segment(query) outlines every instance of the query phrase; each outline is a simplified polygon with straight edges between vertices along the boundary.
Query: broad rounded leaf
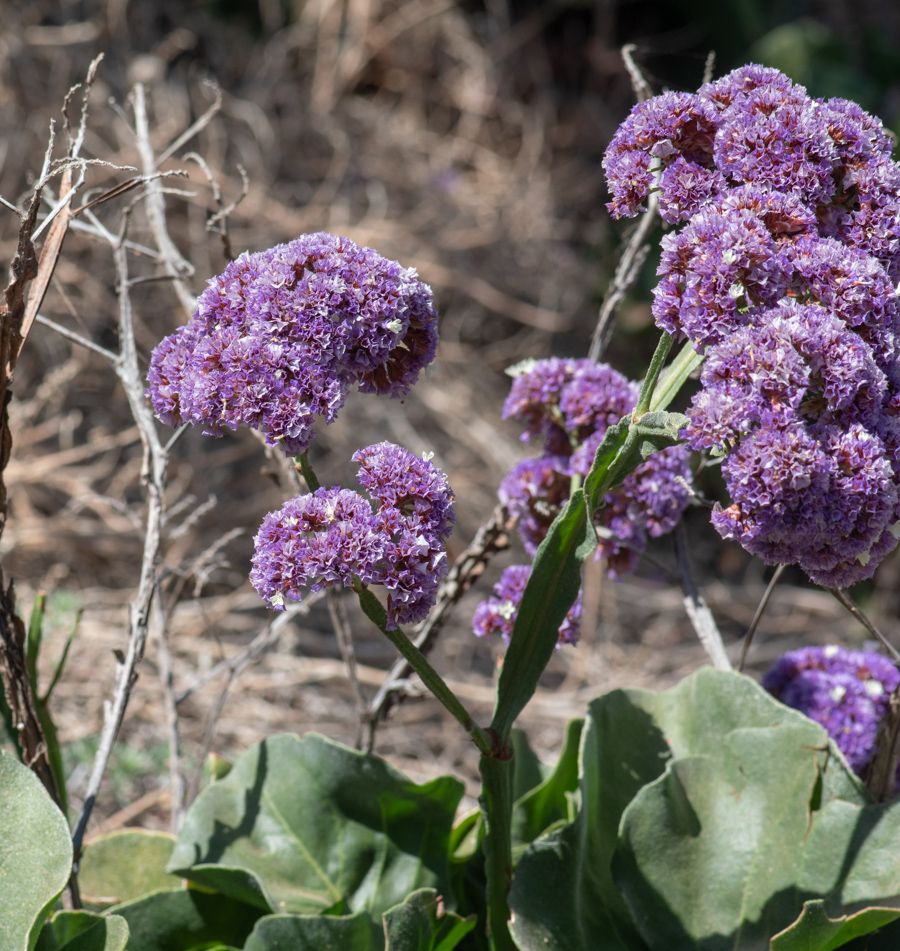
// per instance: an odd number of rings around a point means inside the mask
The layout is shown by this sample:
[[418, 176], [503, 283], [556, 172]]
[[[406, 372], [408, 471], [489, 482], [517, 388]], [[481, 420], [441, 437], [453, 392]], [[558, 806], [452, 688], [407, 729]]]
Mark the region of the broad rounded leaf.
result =
[[0, 949], [33, 949], [42, 925], [54, 902], [67, 883], [71, 871], [72, 849], [67, 822], [34, 773], [9, 755], [0, 752]]
[[261, 918], [244, 946], [244, 951], [325, 951], [330, 948], [336, 951], [384, 951], [384, 937], [380, 925], [366, 911], [347, 916], [290, 915], [274, 915]]
[[203, 951], [219, 944], [231, 947], [242, 947], [262, 913], [258, 909], [225, 896], [192, 889], [176, 889], [157, 892], [137, 900], [115, 907], [115, 914], [125, 918], [131, 934], [127, 946], [128, 951]]
[[103, 916], [84, 911], [63, 911], [55, 915], [43, 926], [35, 951], [124, 951], [128, 941], [129, 933], [127, 924], [123, 918], [117, 915]]
[[[619, 841], [619, 827], [624, 811], [643, 787], [661, 777], [669, 760], [700, 756], [718, 757], [729, 734], [746, 727], [779, 731], [790, 726], [800, 728], [815, 751], [804, 752], [809, 788], [803, 792], [801, 807], [804, 814], [816, 789], [822, 801], [843, 800], [857, 809], [870, 808], [871, 798], [822, 729], [797, 712], [784, 707], [748, 678], [732, 672], [705, 668], [668, 691], [659, 693], [639, 690], [615, 691], [591, 703], [582, 739], [580, 789], [582, 808], [574, 822], [537, 840], [523, 855], [517, 867], [510, 898], [515, 917], [511, 929], [524, 951], [593, 951], [598, 948], [614, 951], [646, 951], [647, 943], [638, 930], [612, 874], [612, 860]], [[798, 916], [802, 902], [796, 902], [791, 916], [778, 926], [783, 927]], [[678, 879], [693, 877], [681, 868]], [[818, 897], [813, 890], [804, 897]]]
[[448, 776], [419, 787], [376, 757], [359, 753], [312, 733], [301, 739], [291, 735], [274, 736], [252, 747], [237, 760], [227, 777], [204, 790], [188, 811], [168, 869], [192, 879], [195, 866], [219, 864], [253, 871], [277, 904], [279, 910], [313, 915], [343, 904], [350, 911], [366, 911], [377, 917], [419, 887], [434, 887], [449, 895], [448, 841], [455, 811], [463, 792], [462, 784]]
[[434, 889], [421, 889], [410, 895], [405, 902], [386, 912], [383, 917], [386, 940], [386, 951], [452, 951], [459, 943], [476, 925], [476, 916], [464, 918], [445, 909], [441, 898]]
[[771, 939], [771, 951], [834, 951], [846, 945], [851, 939], [867, 935], [900, 917], [900, 910], [874, 907], [866, 909], [855, 914], [834, 919], [828, 917], [823, 900], [805, 901], [800, 919]]
[[175, 838], [169, 834], [130, 829], [100, 837], [85, 847], [79, 867], [78, 880], [83, 902], [93, 906], [108, 906], [139, 898], [151, 892], [180, 886], [180, 881], [164, 870], [175, 844]]

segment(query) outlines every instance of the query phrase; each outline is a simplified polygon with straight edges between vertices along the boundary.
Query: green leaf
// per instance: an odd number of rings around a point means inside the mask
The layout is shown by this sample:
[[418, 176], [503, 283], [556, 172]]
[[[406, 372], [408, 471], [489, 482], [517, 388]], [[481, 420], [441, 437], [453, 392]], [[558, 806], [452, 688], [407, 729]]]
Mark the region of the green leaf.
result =
[[257, 876], [282, 911], [319, 914], [344, 899], [354, 911], [366, 910], [377, 917], [419, 887], [437, 887], [444, 895], [449, 893], [448, 841], [455, 811], [464, 789], [460, 782], [445, 776], [425, 785], [416, 785], [376, 757], [356, 752], [312, 733], [303, 738], [287, 735], [271, 737], [240, 755], [228, 776], [204, 790], [188, 811], [168, 870], [202, 882], [209, 871], [195, 867], [218, 864], [250, 870]]
[[452, 951], [475, 926], [476, 920], [474, 915], [464, 919], [455, 913], [446, 911], [443, 901], [435, 890], [426, 888], [415, 891], [401, 904], [387, 911], [383, 917], [386, 940], [386, 951]]
[[511, 733], [511, 742], [513, 754], [513, 798], [517, 800], [540, 784], [545, 778], [547, 771], [530, 746], [526, 732], [514, 727]]
[[175, 843], [174, 836], [131, 829], [98, 838], [85, 847], [79, 867], [78, 880], [83, 902], [96, 909], [132, 900], [154, 891], [178, 886], [181, 882], [164, 870]]
[[236, 868], [221, 864], [201, 864], [191, 867], [189, 878], [192, 883], [225, 895], [260, 909], [263, 913], [275, 913], [278, 909], [278, 904], [255, 873], [245, 868]]
[[368, 912], [361, 911], [347, 916], [276, 915], [260, 918], [244, 947], [244, 951], [346, 951], [383, 951], [385, 945], [382, 930]]
[[72, 860], [72, 849], [67, 822], [34, 773], [11, 756], [0, 752], [0, 948], [33, 950], [44, 920], [68, 881]]
[[128, 926], [124, 919], [118, 916], [102, 916], [84, 911], [64, 911], [55, 915], [43, 926], [35, 951], [124, 951], [129, 937]]
[[803, 912], [796, 922], [772, 938], [770, 951], [835, 951], [853, 938], [865, 936], [900, 917], [900, 910], [884, 908], [869, 908], [855, 914], [834, 919], [828, 917], [823, 899], [804, 902]]
[[560, 821], [571, 822], [575, 814], [574, 801], [578, 787], [578, 752], [584, 719], [575, 719], [568, 724], [564, 746], [554, 770], [538, 785], [516, 800], [513, 809], [513, 846], [523, 846], [533, 841], [550, 826]]
[[127, 951], [200, 951], [222, 944], [233, 947], [242, 947], [262, 914], [260, 910], [225, 896], [189, 888], [183, 889], [158, 891], [142, 898], [116, 907], [114, 912], [126, 920], [130, 933]]
[[539, 680], [556, 647], [559, 629], [568, 610], [574, 602], [581, 584], [580, 567], [586, 555], [596, 547], [596, 533], [587, 520], [583, 492], [577, 489], [571, 496], [563, 510], [553, 523], [536, 553], [531, 574], [525, 589], [499, 679], [492, 727], [501, 738], [507, 737], [513, 723], [535, 692]]
[[[648, 944], [637, 931], [630, 911], [612, 877], [612, 859], [619, 842], [619, 827], [624, 812], [642, 788], [660, 778], [671, 758], [718, 756], [731, 732], [745, 728], [774, 729], [800, 727], [807, 732], [810, 747], [823, 747], [801, 755], [818, 757], [806, 765], [813, 770], [802, 805], [804, 817], [819, 764], [824, 802], [843, 799], [859, 810], [871, 801], [867, 791], [849, 769], [823, 729], [799, 713], [783, 706], [748, 678], [735, 673], [705, 668], [667, 692], [615, 691], [591, 703], [582, 741], [580, 792], [582, 808], [574, 822], [535, 841], [523, 855], [517, 867], [510, 900], [516, 916], [512, 931], [523, 949], [591, 951], [596, 948], [646, 951]], [[799, 915], [800, 904], [795, 904], [792, 916], [779, 926], [783, 927]], [[674, 878], [693, 880], [682, 868]]]

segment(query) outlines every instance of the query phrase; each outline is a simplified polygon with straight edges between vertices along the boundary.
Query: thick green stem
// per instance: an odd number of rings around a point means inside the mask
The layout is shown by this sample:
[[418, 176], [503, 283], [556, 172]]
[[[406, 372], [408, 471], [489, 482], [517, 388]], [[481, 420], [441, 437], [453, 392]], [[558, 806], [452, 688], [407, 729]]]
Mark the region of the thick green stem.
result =
[[509, 930], [510, 911], [508, 901], [508, 894], [512, 878], [512, 841], [511, 837], [513, 765], [511, 755], [505, 756], [501, 750], [501, 756], [482, 755], [480, 762], [482, 793], [479, 800], [485, 822], [484, 852], [487, 883], [487, 906], [488, 930], [492, 951], [517, 951]]
[[637, 405], [632, 414], [632, 418], [635, 423], [650, 409], [652, 396], [658, 380], [673, 343], [673, 338], [668, 334], [663, 332], [653, 356], [650, 367], [642, 385]]
[[388, 629], [385, 608], [378, 599], [358, 578], [352, 586], [358, 596], [361, 607], [365, 614], [394, 645], [433, 695], [460, 723], [483, 754], [489, 755], [496, 746], [487, 732], [477, 725], [468, 711], [421, 652], [400, 629]]
[[308, 452], [294, 456], [295, 467], [299, 468], [310, 493], [317, 491], [320, 487], [320, 484], [313, 470], [308, 458]]

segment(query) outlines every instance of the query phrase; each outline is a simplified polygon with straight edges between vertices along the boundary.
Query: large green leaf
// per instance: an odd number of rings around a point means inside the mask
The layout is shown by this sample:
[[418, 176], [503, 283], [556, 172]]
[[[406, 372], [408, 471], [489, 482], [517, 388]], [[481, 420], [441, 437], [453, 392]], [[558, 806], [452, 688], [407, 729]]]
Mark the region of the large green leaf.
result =
[[900, 917], [900, 910], [881, 908], [870, 908], [855, 914], [834, 919], [828, 917], [823, 899], [804, 902], [803, 911], [799, 919], [786, 929], [772, 938], [770, 951], [834, 951], [846, 945], [851, 939], [867, 935]]
[[325, 951], [330, 948], [336, 951], [384, 951], [384, 938], [381, 926], [364, 910], [348, 916], [294, 915], [290, 914], [266, 916], [258, 921], [251, 935], [244, 946], [244, 951]]
[[404, 902], [385, 912], [381, 925], [366, 911], [344, 916], [298, 915], [273, 915], [260, 918], [243, 951], [323, 951], [332, 947], [336, 951], [452, 951], [475, 925], [475, 918], [465, 919], [444, 909], [442, 901], [434, 889], [421, 889], [412, 893]]
[[[612, 859], [619, 842], [619, 826], [626, 808], [643, 788], [659, 778], [671, 759], [720, 755], [730, 734], [744, 728], [771, 729], [777, 733], [790, 727], [805, 730], [809, 746], [823, 749], [804, 752], [809, 787], [801, 796], [804, 817], [815, 787], [824, 803], [839, 797], [861, 810], [871, 801], [867, 791], [848, 768], [823, 729], [774, 700], [753, 681], [734, 673], [706, 668], [665, 693], [634, 690], [613, 692], [591, 703], [582, 741], [580, 791], [582, 808], [574, 822], [537, 840], [524, 854], [517, 867], [510, 901], [515, 912], [514, 935], [525, 950], [591, 951], [596, 948], [646, 951], [647, 942], [637, 930], [631, 912], [612, 876]], [[792, 915], [781, 927], [796, 919], [801, 905], [796, 903]], [[681, 868], [676, 877], [694, 879]]]
[[63, 911], [53, 916], [51, 920], [45, 923], [36, 946], [36, 951], [124, 951], [129, 935], [127, 923], [121, 916], [103, 916], [84, 911]]
[[459, 943], [476, 925], [475, 915], [465, 918], [445, 910], [443, 901], [434, 889], [420, 889], [413, 893], [401, 904], [387, 911], [383, 917], [386, 940], [386, 951], [452, 951]]
[[192, 879], [195, 866], [218, 864], [247, 869], [256, 875], [282, 911], [316, 914], [343, 903], [349, 911], [365, 910], [377, 917], [419, 887], [435, 887], [450, 895], [448, 840], [455, 812], [464, 786], [449, 776], [418, 786], [376, 757], [355, 752], [313, 733], [301, 739], [290, 735], [274, 736], [252, 747], [238, 759], [227, 777], [205, 789], [189, 809], [168, 869]]
[[554, 769], [543, 780], [517, 799], [513, 809], [513, 842], [515, 847], [523, 847], [533, 841], [550, 826], [561, 821], [572, 821], [575, 812], [574, 803], [578, 786], [578, 752], [584, 719], [575, 719], [568, 724], [564, 746]]
[[174, 837], [167, 834], [130, 829], [98, 838], [85, 847], [79, 866], [78, 881], [83, 903], [96, 907], [105, 907], [136, 899], [150, 892], [179, 886], [181, 881], [164, 870], [175, 843]]
[[0, 751], [0, 948], [32, 950], [42, 925], [53, 904], [67, 883], [71, 871], [72, 849], [67, 822], [34, 773], [11, 756]]
[[126, 919], [130, 933], [127, 951], [205, 951], [216, 946], [242, 947], [262, 913], [259, 909], [219, 894], [211, 894], [191, 888], [159, 891], [134, 901], [115, 907], [115, 914]]

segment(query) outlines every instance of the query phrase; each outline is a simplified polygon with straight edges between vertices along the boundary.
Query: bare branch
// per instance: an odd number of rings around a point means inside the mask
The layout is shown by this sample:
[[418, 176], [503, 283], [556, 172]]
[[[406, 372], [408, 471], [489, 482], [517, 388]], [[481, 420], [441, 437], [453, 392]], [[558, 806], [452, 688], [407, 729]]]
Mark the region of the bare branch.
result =
[[221, 109], [223, 99], [221, 90], [216, 83], [208, 82], [214, 92], [215, 101], [202, 115], [158, 156], [155, 162], [156, 168], [169, 158], [179, 149], [205, 128]]
[[629, 75], [637, 102], [641, 103], [652, 97], [652, 90], [640, 69], [634, 61], [633, 54], [637, 49], [636, 44], [625, 44], [620, 51], [627, 71]]
[[785, 569], [785, 565], [778, 565], [759, 603], [744, 640], [737, 668], [739, 672], [743, 671], [750, 647], [758, 625], [764, 613], [776, 585]]
[[895, 663], [900, 661], [900, 654], [890, 643], [885, 636], [847, 594], [845, 589], [840, 588], [826, 589], [846, 608], [848, 612], [872, 634], [882, 645]]
[[681, 574], [681, 582], [684, 595], [683, 601], [686, 611], [704, 649], [715, 667], [728, 670], [733, 668], [726, 652], [722, 638], [710, 609], [694, 583], [690, 568], [687, 547], [686, 534], [683, 522], [679, 522], [676, 527], [674, 533]]
[[118, 355], [97, 344], [74, 331], [68, 329], [48, 318], [40, 314], [36, 314], [35, 321], [45, 326], [76, 344], [99, 354], [114, 363], [118, 361]]

